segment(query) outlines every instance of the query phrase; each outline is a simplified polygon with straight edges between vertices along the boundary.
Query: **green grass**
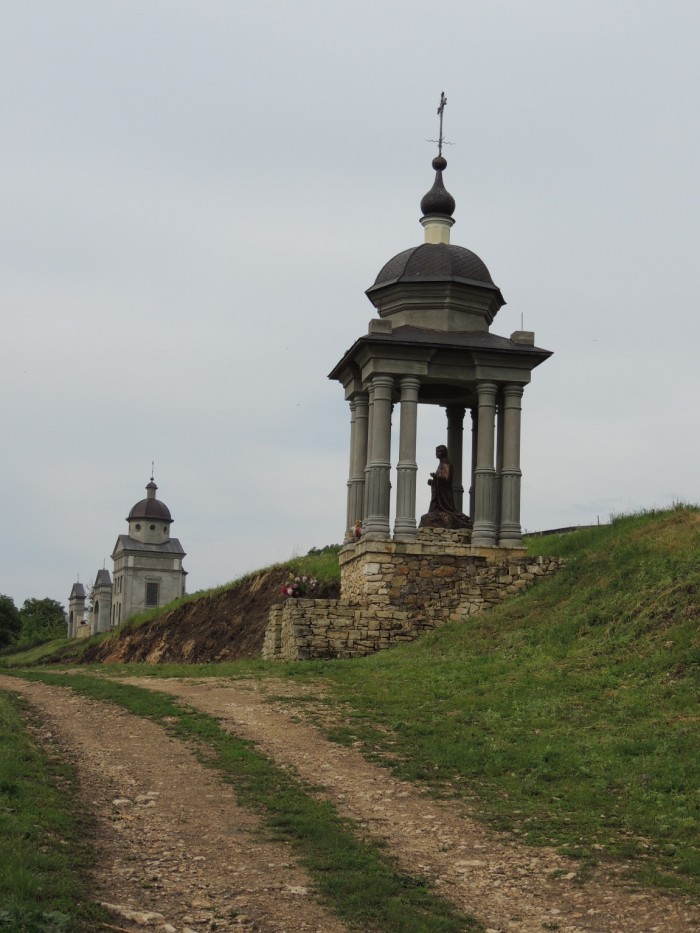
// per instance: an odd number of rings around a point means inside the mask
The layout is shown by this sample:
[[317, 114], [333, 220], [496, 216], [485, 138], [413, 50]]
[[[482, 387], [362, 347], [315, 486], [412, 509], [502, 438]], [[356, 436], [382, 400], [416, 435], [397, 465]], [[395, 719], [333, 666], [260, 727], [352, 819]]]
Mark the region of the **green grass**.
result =
[[272, 837], [292, 845], [300, 861], [309, 871], [320, 894], [331, 910], [358, 929], [386, 933], [476, 933], [483, 928], [475, 921], [466, 917], [432, 891], [425, 879], [402, 872], [377, 844], [358, 835], [350, 821], [342, 819], [330, 803], [315, 798], [311, 789], [299, 783], [257, 751], [253, 743], [224, 732], [213, 718], [182, 705], [166, 695], [85, 675], [61, 675], [33, 671], [22, 673], [25, 678], [71, 688], [88, 697], [115, 702], [134, 713], [154, 720], [176, 737], [196, 742], [195, 748], [206, 749], [200, 756], [205, 765], [217, 768], [225, 779], [233, 783], [238, 801], [259, 811]]
[[567, 557], [565, 570], [492, 611], [440, 629], [414, 643], [360, 660], [275, 664], [256, 662], [220, 665], [121, 666], [101, 669], [106, 675], [115, 670], [160, 676], [286, 676], [332, 688], [319, 699], [343, 707], [343, 723], [333, 735], [340, 742], [364, 741], [367, 752], [405, 778], [425, 784], [434, 793], [464, 799], [481, 816], [530, 845], [550, 844], [578, 858], [583, 866], [609, 859], [625, 861], [636, 879], [700, 895], [700, 708], [700, 511], [682, 506], [669, 510], [615, 518], [610, 525], [528, 540], [528, 552]]
[[108, 918], [102, 909], [90, 901], [84, 878], [91, 856], [89, 842], [92, 830], [76, 795], [74, 776], [67, 764], [41, 750], [32, 739], [24, 724], [30, 715], [26, 704], [12, 694], [0, 693], [0, 931], [7, 930], [13, 933], [58, 933], [64, 931], [91, 931], [97, 928], [97, 920]]
[[495, 610], [443, 628], [412, 644], [359, 661], [280, 666], [289, 677], [322, 678], [334, 686], [332, 703], [342, 702], [351, 711], [335, 737], [341, 741], [361, 740], [405, 779], [430, 783], [439, 792], [472, 800], [487, 818], [531, 844], [552, 844], [588, 863], [607, 856], [631, 861], [638, 878], [700, 894], [700, 758], [698, 693], [700, 669], [700, 514], [688, 508], [629, 517], [606, 526], [531, 542], [532, 548], [570, 558], [563, 572]]
[[27, 648], [19, 649], [15, 651], [10, 648], [6, 649], [0, 657], [0, 669], [7, 667], [27, 666], [41, 663], [49, 659], [53, 660], [64, 654], [75, 652], [75, 639], [61, 638], [52, 640]]

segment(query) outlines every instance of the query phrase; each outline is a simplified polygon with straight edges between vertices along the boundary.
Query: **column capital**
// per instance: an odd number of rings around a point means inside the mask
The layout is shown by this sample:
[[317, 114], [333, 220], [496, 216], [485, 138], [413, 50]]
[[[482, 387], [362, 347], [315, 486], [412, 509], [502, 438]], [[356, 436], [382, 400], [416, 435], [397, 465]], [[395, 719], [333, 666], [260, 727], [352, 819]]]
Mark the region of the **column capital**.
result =
[[524, 393], [524, 387], [522, 384], [514, 383], [507, 383], [502, 386], [502, 391], [504, 399], [507, 398], [522, 398]]
[[389, 388], [393, 389], [395, 382], [395, 378], [392, 376], [387, 374], [377, 373], [370, 378], [371, 386], [374, 388]]
[[494, 401], [494, 403], [499, 388], [497, 383], [489, 381], [479, 381], [477, 384], [477, 392], [480, 403], [482, 399], [486, 400], [491, 395]]
[[447, 405], [445, 407], [448, 427], [460, 427], [463, 423], [466, 412], [466, 407], [459, 405]]
[[421, 383], [419, 377], [409, 376], [403, 376], [398, 379], [398, 383], [401, 401], [412, 401], [417, 402]]

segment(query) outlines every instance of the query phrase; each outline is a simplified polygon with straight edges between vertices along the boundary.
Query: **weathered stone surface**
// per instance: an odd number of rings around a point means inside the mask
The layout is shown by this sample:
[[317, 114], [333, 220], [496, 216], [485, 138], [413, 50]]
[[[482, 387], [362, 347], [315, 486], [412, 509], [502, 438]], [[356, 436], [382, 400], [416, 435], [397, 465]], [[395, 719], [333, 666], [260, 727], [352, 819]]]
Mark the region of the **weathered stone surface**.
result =
[[289, 600], [271, 610], [263, 651], [263, 658], [283, 660], [358, 656], [384, 649], [401, 641], [411, 640], [450, 620], [457, 620], [495, 606], [505, 598], [516, 595], [542, 577], [556, 572], [564, 562], [557, 558], [530, 558], [515, 549], [472, 548], [464, 541], [466, 532], [431, 528], [421, 529], [416, 543], [362, 541], [341, 551], [341, 600]]

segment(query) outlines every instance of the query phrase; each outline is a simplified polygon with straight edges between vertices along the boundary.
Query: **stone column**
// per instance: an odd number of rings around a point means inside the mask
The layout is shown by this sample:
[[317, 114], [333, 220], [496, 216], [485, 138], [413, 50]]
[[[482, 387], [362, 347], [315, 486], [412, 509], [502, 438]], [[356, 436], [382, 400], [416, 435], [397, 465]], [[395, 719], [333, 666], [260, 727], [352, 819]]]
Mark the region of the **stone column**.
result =
[[475, 512], [475, 473], [477, 458], [478, 420], [478, 410], [474, 408], [470, 409], [471, 421], [471, 453], [470, 476], [469, 501], [469, 516], [473, 523]]
[[357, 521], [362, 521], [363, 517], [365, 474], [367, 459], [368, 411], [368, 396], [363, 393], [350, 401], [351, 423], [350, 462], [348, 483], [347, 518], [345, 542], [355, 539], [354, 529]]
[[453, 465], [453, 488], [454, 500], [457, 512], [463, 512], [464, 487], [463, 482], [463, 425], [465, 413], [465, 408], [458, 406], [446, 406], [447, 422], [447, 445], [449, 458]]
[[416, 479], [417, 469], [416, 454], [418, 397], [420, 381], [417, 377], [401, 377], [400, 382], [400, 422], [399, 455], [397, 471], [396, 517], [394, 527], [394, 539], [404, 541], [412, 541], [417, 536], [416, 509]]
[[521, 481], [520, 458], [521, 423], [521, 401], [524, 389], [522, 385], [510, 384], [503, 387], [503, 457], [501, 476], [501, 511], [498, 543], [502, 546], [522, 547], [522, 534], [520, 520], [520, 497]]
[[367, 446], [366, 457], [364, 469], [363, 510], [363, 534], [366, 529], [365, 525], [367, 517], [369, 513], [369, 483], [370, 465], [372, 453], [372, 445], [374, 414], [374, 386], [370, 383], [368, 390], [368, 423]]
[[495, 546], [497, 530], [494, 516], [495, 498], [494, 433], [497, 385], [490, 382], [481, 382], [477, 384], [478, 404], [478, 425], [477, 462], [475, 472], [475, 498], [472, 542], [473, 546]]
[[349, 467], [347, 489], [346, 528], [344, 538], [345, 544], [352, 539], [352, 530], [354, 522], [353, 517], [355, 511], [353, 497], [354, 490], [353, 485], [354, 459], [356, 433], [355, 402], [352, 398], [349, 402], [350, 416], [350, 442]]
[[386, 539], [390, 536], [390, 475], [391, 423], [393, 378], [385, 375], [375, 375], [372, 379], [373, 408], [369, 468], [367, 483], [367, 507], [365, 512], [364, 533], [369, 540]]
[[497, 395], [496, 424], [495, 484], [494, 522], [497, 530], [500, 526], [501, 506], [501, 484], [503, 461], [504, 435], [504, 407], [502, 389], [499, 388]]

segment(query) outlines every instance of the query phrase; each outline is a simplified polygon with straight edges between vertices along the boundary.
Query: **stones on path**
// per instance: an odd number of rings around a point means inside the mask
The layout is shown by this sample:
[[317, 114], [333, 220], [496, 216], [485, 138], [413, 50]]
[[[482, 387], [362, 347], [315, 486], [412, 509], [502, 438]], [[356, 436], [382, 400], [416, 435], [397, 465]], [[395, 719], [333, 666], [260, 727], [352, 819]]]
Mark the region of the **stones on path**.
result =
[[104, 908], [117, 916], [140, 926], [151, 927], [159, 925], [162, 929], [166, 922], [165, 917], [160, 913], [152, 911], [134, 909], [123, 905], [113, 904], [104, 901], [100, 903]]
[[84, 799], [96, 822], [96, 859], [91, 869], [93, 896], [120, 918], [114, 926], [147, 933], [193, 933], [253, 930], [263, 933], [345, 933], [345, 927], [315, 900], [310, 876], [297, 865], [290, 847], [261, 837], [259, 818], [249, 809], [238, 806], [232, 786], [220, 781], [218, 774], [200, 763], [183, 742], [169, 738], [159, 726], [106, 703], [76, 704], [74, 695], [67, 689], [0, 676], [0, 688], [23, 693], [48, 725], [61, 752], [71, 758]]
[[460, 908], [478, 916], [493, 933], [542, 933], [543, 929], [567, 933], [681, 933], [700, 927], [700, 911], [686, 899], [649, 889], [643, 902], [625, 886], [620, 869], [597, 870], [585, 884], [578, 884], [577, 863], [550, 849], [527, 848], [495, 833], [468, 815], [467, 804], [433, 800], [410, 783], [393, 778], [389, 771], [365, 760], [357, 749], [330, 743], [317, 728], [304, 722], [303, 715], [308, 705], [266, 700], [265, 690], [273, 696], [289, 695], [291, 688], [287, 682], [208, 681], [196, 683], [174, 680], [159, 680], [156, 686], [146, 678], [128, 678], [129, 683], [169, 693], [197, 709], [215, 716], [223, 727], [256, 742], [259, 748], [281, 765], [319, 788], [319, 795], [333, 801], [341, 814], [380, 839], [407, 872], [418, 872], [432, 880], [436, 889]]

